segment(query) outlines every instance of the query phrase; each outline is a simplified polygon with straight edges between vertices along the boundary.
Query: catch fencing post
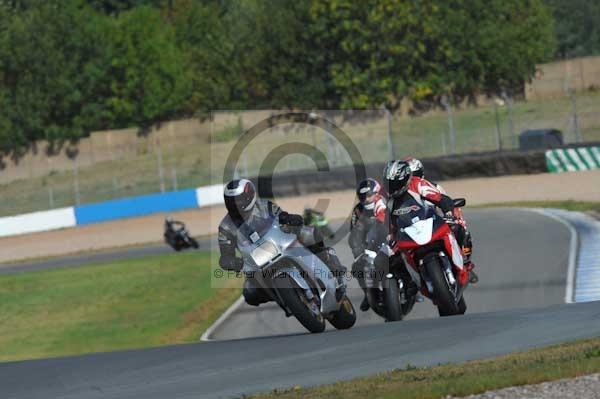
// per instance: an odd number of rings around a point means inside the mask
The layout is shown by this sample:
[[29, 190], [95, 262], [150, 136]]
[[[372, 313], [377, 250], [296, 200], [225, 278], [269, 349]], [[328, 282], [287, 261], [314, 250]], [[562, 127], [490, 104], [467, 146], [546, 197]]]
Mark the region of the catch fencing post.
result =
[[49, 202], [49, 207], [50, 209], [54, 208], [54, 201], [53, 190], [51, 186], [48, 186]]
[[513, 111], [513, 99], [503, 90], [501, 95], [504, 101], [507, 106], [508, 112], [509, 132], [513, 146], [513, 148], [517, 148], [517, 137], [514, 130]]
[[498, 103], [503, 100], [501, 100], [495, 99], [494, 102], [495, 119], [496, 125], [496, 133], [497, 151], [502, 151], [502, 141], [501, 137], [500, 120], [498, 108], [501, 103], [500, 104]]
[[575, 137], [575, 142], [580, 143], [582, 140], [578, 120], [577, 99], [575, 90], [573, 88], [569, 89], [572, 107], [572, 117], [574, 129]]
[[172, 174], [172, 179], [173, 191], [177, 191], [178, 189], [177, 172], [175, 167], [173, 165], [171, 176]]
[[118, 195], [117, 196], [118, 190], [118, 184], [117, 179], [114, 175], [112, 178], [113, 191], [115, 199]]
[[156, 146], [157, 150], [156, 154], [157, 156], [158, 169], [159, 179], [160, 189], [163, 194], [165, 191], [164, 174], [162, 158], [162, 150], [160, 145], [160, 141], [158, 138], [158, 145]]
[[390, 159], [391, 160], [395, 159], [395, 151], [393, 142], [392, 131], [392, 115], [390, 111], [384, 106], [382, 108], [386, 115], [387, 121], [387, 136], [388, 152]]
[[444, 156], [448, 155], [447, 154], [446, 136], [446, 131], [444, 131], [441, 136], [442, 151]]
[[74, 187], [75, 201], [76, 205], [80, 205], [81, 200], [80, 195], [79, 181], [78, 174], [78, 164], [77, 157], [75, 157], [73, 165], [74, 165], [74, 171], [73, 169], [74, 175], [74, 183], [73, 181]]
[[441, 101], [442, 104], [445, 108], [448, 114], [448, 121], [450, 141], [450, 152], [453, 156], [456, 152], [456, 134], [453, 122], [453, 117], [452, 108], [449, 99], [447, 95], [443, 95]]
[[[243, 176], [243, 178], [248, 178], [248, 159], [247, 148], [243, 148], [241, 156], [242, 156]], [[239, 133], [239, 137], [242, 137], [244, 133], [244, 128], [243, 113], [238, 116], [238, 124], [240, 129]]]

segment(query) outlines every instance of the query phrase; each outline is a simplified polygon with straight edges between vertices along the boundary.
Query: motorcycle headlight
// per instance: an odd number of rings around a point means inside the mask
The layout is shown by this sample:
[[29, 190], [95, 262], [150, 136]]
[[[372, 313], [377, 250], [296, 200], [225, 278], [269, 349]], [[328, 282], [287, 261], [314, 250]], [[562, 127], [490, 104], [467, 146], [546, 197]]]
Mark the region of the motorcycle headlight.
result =
[[257, 266], [261, 267], [268, 263], [275, 258], [280, 254], [279, 249], [270, 241], [265, 241], [251, 252], [251, 257], [254, 262]]

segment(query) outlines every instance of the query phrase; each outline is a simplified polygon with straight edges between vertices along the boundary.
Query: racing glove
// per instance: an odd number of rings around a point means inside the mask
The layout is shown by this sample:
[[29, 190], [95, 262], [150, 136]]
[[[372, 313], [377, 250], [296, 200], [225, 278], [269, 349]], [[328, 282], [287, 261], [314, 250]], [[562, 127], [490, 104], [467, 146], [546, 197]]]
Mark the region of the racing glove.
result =
[[304, 225], [304, 220], [301, 215], [291, 214], [287, 213], [289, 212], [282, 211], [279, 215], [279, 222], [281, 225], [285, 225], [297, 227], [300, 227]]
[[451, 215], [454, 209], [454, 203], [453, 201], [450, 197], [446, 195], [442, 195], [442, 197], [438, 205], [443, 212], [447, 215], [449, 212]]

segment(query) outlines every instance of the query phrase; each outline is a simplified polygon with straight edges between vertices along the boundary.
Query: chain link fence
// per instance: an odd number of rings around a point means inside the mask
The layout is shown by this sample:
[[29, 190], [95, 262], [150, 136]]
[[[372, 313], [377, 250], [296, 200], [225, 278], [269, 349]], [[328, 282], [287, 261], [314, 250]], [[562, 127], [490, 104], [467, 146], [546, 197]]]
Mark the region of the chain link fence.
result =
[[[145, 135], [113, 132], [111, 145], [106, 144], [106, 138], [99, 144], [94, 141], [80, 143], [78, 156], [70, 157], [49, 157], [39, 153], [37, 161], [28, 160], [7, 166], [2, 172], [0, 215], [4, 216], [157, 192], [170, 191], [222, 182], [226, 162], [242, 133], [282, 111], [217, 111], [206, 122], [188, 121], [168, 123]], [[517, 149], [519, 133], [529, 129], [555, 128], [562, 131], [566, 143], [600, 141], [600, 92], [588, 91], [580, 93], [570, 90], [564, 96], [548, 99], [515, 100], [505, 96], [480, 107], [460, 107], [448, 100], [445, 106], [419, 117], [393, 117], [385, 110], [359, 111], [311, 111], [333, 121], [350, 139], [359, 150], [363, 163], [381, 162], [392, 157], [431, 157]], [[238, 163], [238, 175], [257, 176], [266, 159], [281, 146], [291, 142], [303, 148], [312, 148], [323, 155], [330, 168], [349, 165], [354, 162], [331, 133], [308, 125], [287, 124], [267, 129], [245, 148]], [[290, 152], [286, 155], [269, 161], [275, 173], [302, 170], [315, 170], [318, 166], [310, 155]]]

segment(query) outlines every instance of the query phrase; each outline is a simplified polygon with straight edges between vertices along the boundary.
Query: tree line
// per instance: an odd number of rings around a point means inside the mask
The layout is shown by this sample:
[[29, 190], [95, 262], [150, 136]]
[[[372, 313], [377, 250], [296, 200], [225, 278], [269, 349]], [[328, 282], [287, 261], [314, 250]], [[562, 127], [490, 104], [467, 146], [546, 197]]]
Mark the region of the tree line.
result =
[[410, 98], [417, 107], [436, 104], [445, 96], [456, 99], [518, 89], [535, 73], [535, 65], [557, 55], [556, 27], [552, 15], [560, 15], [560, 0], [527, 0], [288, 0], [0, 0], [0, 152], [16, 155], [38, 139], [59, 143], [84, 137], [91, 131], [136, 126], [147, 127], [158, 121], [191, 116], [202, 116], [213, 109], [282, 108], [364, 108], [386, 106], [393, 110], [403, 98]]

